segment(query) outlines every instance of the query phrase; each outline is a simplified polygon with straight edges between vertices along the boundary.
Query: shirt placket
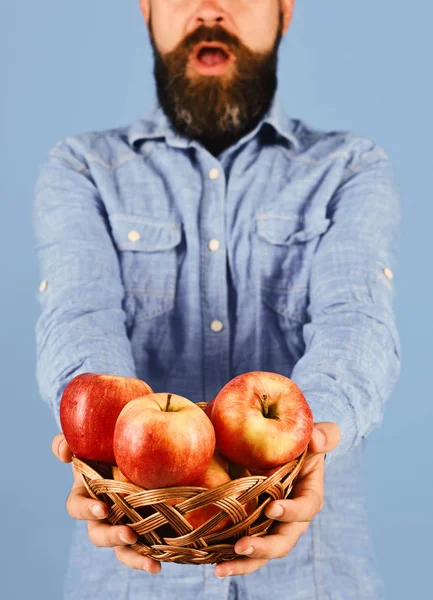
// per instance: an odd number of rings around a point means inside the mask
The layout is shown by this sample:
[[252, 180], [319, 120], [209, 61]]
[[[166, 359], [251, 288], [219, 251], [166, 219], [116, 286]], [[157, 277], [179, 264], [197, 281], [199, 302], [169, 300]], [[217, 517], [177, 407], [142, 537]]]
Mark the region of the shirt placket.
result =
[[229, 379], [229, 351], [230, 329], [228, 310], [228, 295], [226, 269], [227, 251], [225, 228], [225, 202], [226, 188], [225, 173], [218, 160], [211, 164], [207, 160], [204, 169], [204, 191], [200, 207], [200, 233], [201, 263], [200, 278], [201, 304], [204, 330], [203, 337], [204, 341], [203, 374], [204, 396], [207, 401], [211, 400]]

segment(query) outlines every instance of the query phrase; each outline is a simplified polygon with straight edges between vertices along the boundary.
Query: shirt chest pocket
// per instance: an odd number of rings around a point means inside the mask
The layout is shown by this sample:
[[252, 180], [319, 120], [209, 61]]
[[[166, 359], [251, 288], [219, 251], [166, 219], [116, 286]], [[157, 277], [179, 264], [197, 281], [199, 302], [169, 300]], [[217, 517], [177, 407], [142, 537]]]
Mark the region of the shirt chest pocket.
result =
[[179, 223], [161, 221], [125, 215], [110, 215], [110, 221], [113, 238], [117, 249], [126, 297], [125, 301], [127, 312], [133, 313], [134, 320], [143, 318], [148, 319], [172, 310], [175, 300], [177, 281], [179, 247], [182, 237], [182, 229]]
[[307, 222], [300, 218], [275, 215], [256, 215], [256, 230], [258, 237], [258, 247], [260, 278], [260, 293], [262, 302], [271, 309], [290, 320], [302, 323], [306, 321], [307, 297], [309, 275], [314, 254], [321, 236], [328, 228], [330, 221], [326, 218], [311, 219]]

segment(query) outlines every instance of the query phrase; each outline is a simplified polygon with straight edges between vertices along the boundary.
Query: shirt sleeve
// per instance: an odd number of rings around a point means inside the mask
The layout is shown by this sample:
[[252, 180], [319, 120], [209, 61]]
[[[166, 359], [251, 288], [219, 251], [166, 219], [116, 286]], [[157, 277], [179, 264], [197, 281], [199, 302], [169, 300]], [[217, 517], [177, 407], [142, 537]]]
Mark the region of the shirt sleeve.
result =
[[393, 310], [393, 287], [402, 215], [402, 207], [395, 173], [388, 157], [381, 148], [375, 146], [358, 154], [347, 166], [347, 174], [328, 205], [329, 228], [320, 241], [312, 263], [309, 287], [308, 321], [303, 328], [305, 353], [295, 365], [291, 377], [301, 388], [312, 410], [315, 422], [330, 421], [337, 423], [341, 431], [341, 440], [337, 448], [327, 454], [327, 465], [353, 448], [382, 423], [385, 405], [399, 376], [401, 348]]
[[136, 378], [136, 371], [126, 328], [126, 316], [122, 306], [124, 291], [117, 254], [110, 234], [105, 209], [85, 162], [66, 142], [59, 142], [50, 153], [40, 171], [35, 188], [33, 211], [33, 226], [35, 237], [35, 249], [42, 281], [37, 295], [41, 309], [35, 328], [36, 348], [36, 377], [41, 397], [51, 408], [60, 430], [59, 406], [64, 389], [72, 378], [84, 372], [107, 373]]

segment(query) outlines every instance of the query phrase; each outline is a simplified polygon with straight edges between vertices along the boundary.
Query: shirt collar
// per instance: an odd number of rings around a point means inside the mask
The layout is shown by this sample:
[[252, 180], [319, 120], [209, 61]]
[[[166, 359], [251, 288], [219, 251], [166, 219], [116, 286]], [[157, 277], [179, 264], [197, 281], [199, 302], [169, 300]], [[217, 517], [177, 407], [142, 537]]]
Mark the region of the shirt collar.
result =
[[[131, 146], [141, 141], [158, 138], [165, 138], [167, 142], [171, 145], [179, 147], [186, 147], [191, 145], [194, 141], [178, 133], [173, 127], [157, 100], [156, 99], [147, 114], [133, 122], [128, 131], [128, 140]], [[255, 129], [248, 134], [248, 137], [252, 137], [266, 123], [270, 124], [278, 133], [289, 141], [297, 151], [300, 146], [300, 142], [296, 132], [298, 127], [299, 121], [288, 117], [281, 102], [278, 92], [276, 92], [273, 98], [269, 109]]]

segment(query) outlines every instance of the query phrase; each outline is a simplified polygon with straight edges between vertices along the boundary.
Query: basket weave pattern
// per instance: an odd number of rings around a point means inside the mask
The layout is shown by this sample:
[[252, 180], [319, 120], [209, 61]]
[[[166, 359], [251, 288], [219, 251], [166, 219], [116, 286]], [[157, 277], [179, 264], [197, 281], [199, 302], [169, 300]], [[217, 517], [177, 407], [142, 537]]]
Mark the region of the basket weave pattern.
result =
[[[257, 476], [241, 477], [212, 489], [189, 486], [183, 486], [146, 490], [134, 484], [112, 480], [110, 465], [81, 460], [74, 456], [72, 460], [76, 471], [81, 474], [83, 482], [90, 496], [105, 503], [110, 508], [107, 520], [114, 525], [127, 525], [138, 534], [137, 542], [129, 546], [139, 553], [162, 562], [175, 562], [185, 564], [213, 564], [239, 557], [234, 551], [234, 545], [241, 536], [264, 536], [274, 520], [266, 517], [263, 511], [269, 502], [288, 497], [305, 458], [306, 449], [300, 457], [282, 466], [269, 477]], [[182, 515], [208, 504], [217, 505], [220, 510], [205, 523], [195, 529]], [[228, 517], [231, 522], [222, 529], [209, 533], [215, 526]], [[244, 506], [255, 499], [258, 507], [249, 515]], [[182, 499], [173, 507], [169, 501]], [[203, 408], [207, 403], [197, 403]]]

